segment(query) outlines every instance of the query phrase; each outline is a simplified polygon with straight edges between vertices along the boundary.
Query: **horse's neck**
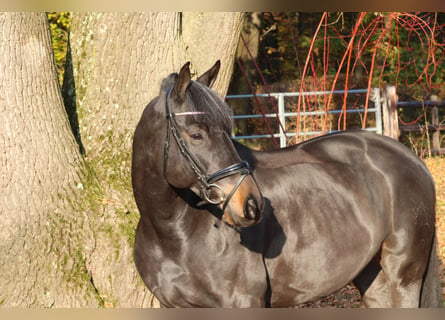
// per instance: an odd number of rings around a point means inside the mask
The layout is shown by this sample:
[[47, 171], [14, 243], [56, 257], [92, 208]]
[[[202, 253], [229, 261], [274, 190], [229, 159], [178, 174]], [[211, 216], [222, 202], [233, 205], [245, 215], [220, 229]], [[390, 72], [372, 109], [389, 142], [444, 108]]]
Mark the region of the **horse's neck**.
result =
[[177, 226], [181, 225], [186, 226], [194, 223], [193, 219], [197, 219], [196, 215], [193, 214], [193, 206], [198, 196], [189, 194], [191, 191], [178, 190], [166, 183], [164, 179], [161, 178], [157, 181], [161, 181], [155, 186], [150, 186], [148, 190], [145, 191], [146, 197], [144, 202], [148, 204], [143, 217], [144, 220], [149, 220], [151, 225], [159, 231], [171, 232], [176, 229]]
[[153, 219], [158, 218], [164, 220], [173, 219], [175, 215], [180, 215], [186, 205], [186, 204], [180, 197], [174, 188], [167, 183], [162, 177], [158, 177], [158, 179], [153, 179], [153, 181], [160, 181], [155, 185], [150, 185], [146, 191], [146, 197], [145, 202], [149, 203], [150, 209], [148, 212]]

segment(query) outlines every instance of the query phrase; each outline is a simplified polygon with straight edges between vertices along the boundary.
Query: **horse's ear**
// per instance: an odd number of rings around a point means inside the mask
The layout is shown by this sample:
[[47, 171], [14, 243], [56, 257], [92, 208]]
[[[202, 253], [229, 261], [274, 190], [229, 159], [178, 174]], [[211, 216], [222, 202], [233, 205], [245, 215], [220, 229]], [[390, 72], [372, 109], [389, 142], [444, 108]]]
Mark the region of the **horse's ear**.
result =
[[221, 64], [219, 59], [209, 70], [200, 76], [197, 80], [199, 82], [211, 88], [213, 85], [219, 72]]
[[187, 62], [181, 69], [178, 76], [177, 80], [172, 91], [172, 95], [175, 99], [180, 100], [181, 100], [185, 97], [185, 93], [191, 81], [190, 67], [190, 62]]

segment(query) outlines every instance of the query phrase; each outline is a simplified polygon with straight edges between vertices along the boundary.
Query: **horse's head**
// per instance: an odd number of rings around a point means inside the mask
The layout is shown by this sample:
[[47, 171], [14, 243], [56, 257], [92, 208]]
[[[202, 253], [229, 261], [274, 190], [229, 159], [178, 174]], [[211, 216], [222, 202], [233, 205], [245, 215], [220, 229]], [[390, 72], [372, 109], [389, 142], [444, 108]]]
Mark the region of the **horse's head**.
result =
[[178, 74], [172, 74], [162, 82], [160, 103], [164, 102], [167, 130], [164, 151], [164, 177], [169, 184], [177, 188], [189, 188], [201, 197], [203, 203], [209, 203], [219, 206], [223, 212], [223, 220], [230, 225], [243, 227], [252, 225], [261, 219], [263, 203], [262, 195], [252, 175], [252, 169], [247, 162], [241, 160], [233, 145], [230, 137], [232, 125], [230, 109], [220, 97], [210, 88], [214, 82], [220, 67], [219, 60], [214, 66], [195, 81], [192, 81], [188, 62], [183, 66]]

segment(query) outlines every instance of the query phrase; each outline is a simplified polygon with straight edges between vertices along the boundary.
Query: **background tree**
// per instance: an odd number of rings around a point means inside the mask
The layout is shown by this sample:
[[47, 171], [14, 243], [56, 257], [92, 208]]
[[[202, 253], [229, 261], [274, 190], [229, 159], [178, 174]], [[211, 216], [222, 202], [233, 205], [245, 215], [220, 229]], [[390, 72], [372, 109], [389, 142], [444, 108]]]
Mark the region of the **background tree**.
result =
[[92, 194], [100, 194], [100, 222], [95, 224], [96, 246], [88, 268], [93, 275], [95, 286], [107, 302], [127, 307], [129, 283], [139, 278], [132, 261], [134, 234], [139, 214], [135, 206], [131, 189], [130, 172], [132, 135], [142, 111], [151, 99], [158, 95], [161, 80], [172, 72], [177, 72], [186, 61], [191, 60], [194, 74], [200, 74], [208, 69], [219, 58], [222, 62], [223, 68], [214, 89], [225, 95], [230, 80], [233, 57], [241, 28], [242, 16], [236, 13], [73, 13], [70, 35], [74, 87], [67, 92], [75, 92], [75, 100], [79, 118], [80, 135], [85, 149], [87, 162], [93, 168], [98, 179], [97, 190]]
[[[0, 87], [4, 93], [0, 97], [1, 126], [0, 131], [1, 189], [0, 203], [2, 235], [0, 273], [0, 304], [8, 306], [110, 306], [133, 307], [152, 305], [152, 297], [140, 280], [132, 260], [132, 248], [138, 215], [131, 191], [130, 174], [131, 143], [133, 131], [144, 107], [158, 92], [161, 80], [171, 72], [176, 72], [184, 62], [191, 59], [195, 73], [201, 73], [219, 59], [224, 63], [215, 89], [224, 94], [227, 89], [233, 62], [231, 58], [235, 50], [241, 26], [242, 15], [238, 13], [221, 14], [217, 13], [73, 14], [70, 38], [71, 50], [67, 60], [62, 98], [50, 46], [49, 28], [44, 14], [19, 14], [8, 13], [0, 15], [0, 70]], [[70, 117], [70, 122], [63, 108], [63, 101]]]
[[85, 260], [93, 246], [88, 217], [85, 212], [73, 210], [73, 204], [81, 198], [81, 174], [83, 163], [70, 130], [64, 109], [50, 44], [50, 35], [45, 14], [25, 13], [0, 13], [0, 20], [0, 106], [0, 227], [2, 231], [0, 237], [0, 304], [6, 306], [91, 306], [97, 304], [86, 270]]

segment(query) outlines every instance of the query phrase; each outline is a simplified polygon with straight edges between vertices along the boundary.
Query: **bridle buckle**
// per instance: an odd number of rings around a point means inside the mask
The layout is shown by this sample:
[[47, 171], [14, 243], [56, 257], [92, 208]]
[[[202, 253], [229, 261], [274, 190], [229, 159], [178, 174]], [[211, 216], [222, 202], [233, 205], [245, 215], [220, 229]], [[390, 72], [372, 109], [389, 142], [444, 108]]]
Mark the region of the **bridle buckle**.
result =
[[[218, 205], [222, 203], [226, 200], [224, 190], [219, 185], [215, 184], [212, 183], [202, 187], [201, 190], [201, 196], [204, 200], [203, 204], [206, 203], [212, 204], [214, 205]], [[222, 194], [222, 196], [221, 197], [217, 197], [216, 200], [211, 196], [212, 190], [216, 190], [217, 195]]]

